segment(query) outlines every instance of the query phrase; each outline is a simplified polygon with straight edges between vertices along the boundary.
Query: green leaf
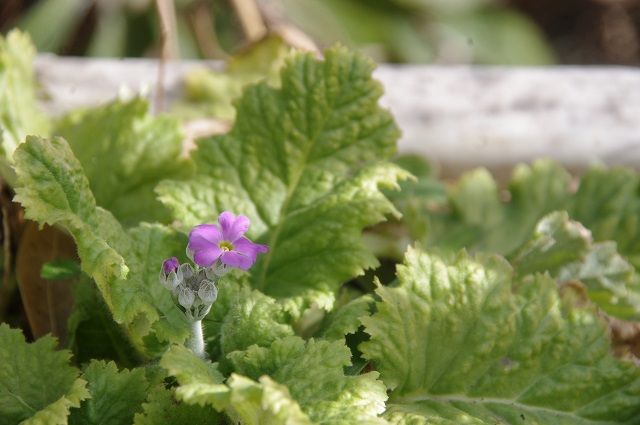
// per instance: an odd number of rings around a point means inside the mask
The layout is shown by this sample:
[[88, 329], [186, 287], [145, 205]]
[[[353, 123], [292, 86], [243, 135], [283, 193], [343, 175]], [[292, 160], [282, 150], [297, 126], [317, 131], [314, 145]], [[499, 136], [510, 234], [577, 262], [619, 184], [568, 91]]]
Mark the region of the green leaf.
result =
[[80, 364], [86, 363], [93, 359], [109, 359], [116, 360], [119, 365], [132, 368], [140, 359], [124, 331], [114, 320], [110, 311], [95, 284], [90, 278], [83, 276], [73, 287], [73, 296], [74, 302], [72, 311], [67, 322], [68, 346], [73, 352], [76, 362]]
[[168, 178], [184, 178], [192, 171], [190, 162], [181, 157], [183, 136], [178, 120], [167, 116], [151, 116], [147, 101], [141, 98], [135, 98], [129, 101], [116, 100], [105, 105], [87, 109], [76, 110], [66, 115], [57, 123], [54, 133], [65, 138], [81, 164], [88, 179], [97, 204], [113, 213], [120, 222], [126, 225], [134, 225], [141, 221], [168, 221], [168, 212], [156, 199], [154, 189], [160, 180]]
[[228, 389], [223, 383], [224, 378], [218, 370], [217, 363], [212, 363], [201, 359], [188, 349], [182, 346], [174, 345], [165, 353], [161, 360], [160, 365], [168, 371], [170, 375], [175, 376], [181, 386], [176, 389], [176, 394], [177, 398], [191, 404], [196, 404], [203, 405], [208, 403], [221, 410], [225, 407], [228, 402]]
[[35, 50], [28, 35], [17, 30], [13, 30], [5, 37], [0, 36], [0, 155], [2, 159], [0, 163], [0, 174], [12, 184], [15, 177], [10, 167], [13, 163], [13, 153], [18, 144], [23, 142], [27, 134], [38, 134], [46, 137], [49, 132], [49, 123], [36, 104], [36, 85], [32, 65], [35, 55]]
[[615, 242], [607, 242], [593, 243], [591, 233], [579, 223], [569, 220], [567, 212], [557, 212], [544, 217], [538, 224], [531, 240], [518, 250], [511, 259], [517, 275], [522, 276], [533, 273], [549, 272], [559, 283], [580, 282], [586, 286], [588, 297], [609, 314], [625, 319], [640, 319], [640, 279], [636, 273], [634, 267], [618, 254]]
[[184, 84], [185, 100], [174, 107], [175, 112], [179, 115], [190, 117], [212, 117], [223, 120], [233, 120], [235, 116], [234, 100], [240, 97], [243, 88], [247, 85], [264, 79], [270, 84], [278, 84], [278, 73], [290, 51], [290, 49], [282, 39], [278, 36], [271, 35], [258, 42], [253, 44], [247, 49], [233, 56], [228, 60], [225, 70], [221, 72], [204, 69], [197, 69], [188, 73], [185, 77]]
[[219, 284], [219, 290], [218, 297], [210, 312], [203, 320], [203, 329], [207, 346], [207, 351], [212, 359], [219, 359], [222, 364], [222, 369], [226, 370], [227, 363], [225, 357], [230, 351], [245, 349], [251, 345], [256, 344], [263, 346], [268, 346], [276, 339], [294, 334], [292, 324], [294, 320], [283, 304], [257, 290], [251, 289], [246, 282], [246, 275], [242, 278], [239, 274], [231, 273], [222, 278]]
[[521, 247], [511, 256], [510, 260], [516, 270], [516, 274], [520, 276], [535, 273], [541, 273], [547, 271], [553, 275], [557, 275], [560, 269], [571, 263], [580, 262], [591, 247], [592, 243], [590, 232], [579, 223], [569, 220], [567, 212], [554, 212], [542, 218], [536, 227], [530, 240]]
[[325, 62], [319, 62], [310, 55], [301, 54], [288, 61], [281, 74], [281, 89], [275, 89], [263, 82], [247, 88], [238, 103], [235, 127], [225, 136], [201, 141], [195, 154], [197, 177], [186, 183], [167, 181], [158, 186], [159, 197], [185, 226], [214, 221], [220, 211], [228, 210], [247, 215], [251, 220], [250, 236], [269, 246], [269, 250], [253, 269], [253, 286], [274, 297], [299, 297], [326, 307], [332, 304], [335, 290], [345, 281], [378, 263], [361, 241], [361, 229], [381, 221], [395, 209], [379, 190], [379, 186], [394, 187], [397, 179], [407, 176], [405, 172], [383, 161], [393, 154], [398, 131], [390, 114], [377, 105], [382, 87], [371, 79], [372, 63], [340, 48], [327, 51]]
[[540, 219], [545, 215], [553, 211], [565, 209], [570, 206], [569, 177], [568, 173], [553, 161], [535, 161], [531, 166], [520, 165], [515, 169], [507, 191], [500, 192], [496, 183], [489, 173], [482, 168], [465, 174], [449, 192], [449, 200], [433, 206], [425, 211], [429, 214], [429, 230], [425, 244], [443, 249], [454, 251], [464, 248], [474, 251], [494, 252], [505, 255], [511, 253], [526, 242]]
[[134, 414], [142, 409], [142, 403], [146, 398], [149, 385], [146, 380], [144, 369], [135, 369], [130, 371], [126, 369], [119, 371], [114, 362], [93, 361], [88, 365], [83, 374], [83, 378], [88, 381], [88, 388], [92, 398], [82, 401], [79, 409], [72, 409], [69, 419], [69, 425], [87, 425], [91, 424], [102, 425], [128, 425], [132, 423]]
[[261, 377], [258, 382], [239, 375], [233, 374], [229, 380], [230, 394], [230, 405], [227, 410], [228, 415], [234, 420], [247, 425], [259, 425], [263, 424], [280, 425], [309, 425], [313, 423], [291, 396], [286, 386], [280, 385], [267, 376]]
[[176, 392], [177, 397], [185, 402], [195, 404], [209, 404], [220, 410], [224, 409], [231, 418], [239, 419], [248, 424], [274, 423], [283, 424], [310, 423], [308, 418], [314, 421], [330, 424], [336, 423], [382, 423], [378, 416], [384, 409], [385, 393], [384, 386], [376, 379], [377, 373], [373, 372], [357, 376], [345, 376], [343, 368], [350, 364], [350, 352], [343, 342], [305, 341], [297, 337], [289, 337], [275, 341], [269, 349], [255, 345], [244, 351], [237, 351], [229, 355], [238, 372], [245, 373], [248, 377], [232, 374], [226, 385], [222, 384], [216, 365], [202, 360], [183, 347], [173, 346], [160, 362], [181, 383]]
[[615, 241], [620, 252], [629, 258], [637, 269], [640, 265], [640, 177], [635, 171], [620, 167], [609, 168], [593, 167], [581, 179], [580, 184], [572, 202], [570, 213], [571, 217], [585, 225], [592, 232], [595, 241]]
[[80, 266], [75, 260], [66, 260], [55, 260], [44, 263], [40, 273], [41, 278], [54, 281], [59, 280], [71, 279], [77, 277], [80, 272]]
[[377, 380], [378, 372], [372, 372], [355, 376], [345, 376], [344, 368], [351, 365], [351, 352], [343, 341], [304, 340], [298, 337], [288, 337], [276, 341], [269, 347], [250, 346], [246, 351], [237, 351], [228, 355], [235, 367], [236, 372], [254, 379], [267, 375], [288, 388], [291, 395], [300, 405], [303, 411], [314, 421], [325, 423], [382, 423], [377, 414], [383, 413], [386, 396], [383, 384]]
[[372, 361], [390, 391], [386, 415], [396, 423], [524, 423], [601, 424], [630, 423], [640, 415], [640, 371], [635, 365], [614, 359], [611, 354], [605, 326], [590, 310], [570, 309], [559, 299], [555, 282], [545, 275], [529, 276], [514, 293], [511, 271], [506, 262], [497, 257], [475, 262], [462, 253], [455, 261], [446, 262], [435, 256], [411, 248], [403, 265], [398, 268], [398, 287], [379, 287], [377, 292], [381, 299], [375, 314], [362, 320], [371, 339], [360, 346], [366, 358]]
[[195, 406], [178, 402], [173, 397], [172, 392], [160, 386], [151, 389], [149, 395], [147, 402], [143, 404], [143, 413], [136, 413], [133, 421], [134, 425], [155, 425], [159, 424], [168, 425], [183, 425], [187, 424], [200, 425], [215, 425], [224, 423], [219, 415], [211, 407], [205, 406]]
[[[160, 225], [143, 224], [126, 232], [116, 219], [107, 211], [97, 206], [81, 166], [63, 139], [55, 138], [51, 141], [30, 136], [16, 151], [16, 169], [18, 177], [18, 186], [15, 199], [24, 206], [26, 217], [42, 223], [61, 226], [70, 232], [77, 245], [83, 271], [94, 279], [115, 320], [123, 325], [135, 345], [145, 351], [143, 338], [152, 332], [158, 341], [173, 342], [182, 342], [188, 334], [188, 326], [184, 317], [174, 305], [170, 295], [158, 281], [158, 272], [163, 260], [183, 251], [186, 241], [184, 236]], [[147, 347], [150, 355], [159, 347]]]
[[55, 351], [56, 339], [46, 336], [30, 344], [26, 343], [21, 331], [12, 329], [5, 324], [0, 324], [0, 425], [13, 425], [17, 423], [51, 425], [66, 424], [70, 407], [79, 407], [80, 401], [89, 397], [85, 381], [78, 378], [79, 370], [69, 364], [70, 354], [67, 350]]
[[268, 346], [277, 339], [295, 334], [293, 328], [289, 322], [289, 318], [283, 306], [274, 299], [263, 294], [256, 290], [246, 288], [237, 294], [222, 322], [220, 334], [221, 351], [224, 355], [236, 350], [243, 350], [252, 345]]
[[348, 303], [332, 311], [325, 319], [322, 327], [320, 331], [321, 336], [328, 339], [342, 339], [345, 335], [355, 333], [361, 325], [359, 319], [370, 314], [373, 303], [373, 298], [369, 295], [365, 295], [356, 298]]

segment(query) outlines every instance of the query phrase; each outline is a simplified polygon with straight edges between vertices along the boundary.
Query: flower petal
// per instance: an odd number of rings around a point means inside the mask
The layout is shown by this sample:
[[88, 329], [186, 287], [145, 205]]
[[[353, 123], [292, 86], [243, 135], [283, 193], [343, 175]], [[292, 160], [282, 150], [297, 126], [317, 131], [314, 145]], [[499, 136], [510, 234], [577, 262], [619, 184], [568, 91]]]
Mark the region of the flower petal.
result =
[[220, 257], [223, 252], [217, 245], [208, 245], [210, 246], [204, 249], [196, 250], [193, 257], [194, 261], [198, 266], [203, 267], [209, 267]]
[[248, 270], [252, 266], [255, 261], [255, 258], [251, 258], [244, 254], [240, 253], [236, 251], [228, 251], [224, 252], [220, 258], [223, 263], [231, 267], [239, 268], [244, 270]]
[[250, 221], [249, 218], [243, 215], [236, 216], [232, 213], [228, 211], [224, 211], [219, 216], [218, 220], [222, 229], [222, 235], [224, 239], [232, 243], [233, 243], [247, 231], [250, 225]]
[[217, 225], [213, 224], [204, 224], [193, 227], [189, 235], [189, 241], [188, 246], [191, 251], [195, 252], [202, 249], [206, 249], [213, 245], [217, 246], [222, 239], [222, 233]]
[[234, 242], [234, 250], [251, 258], [255, 262], [256, 258], [259, 253], [265, 253], [268, 251], [268, 247], [265, 245], [257, 244], [244, 237], [241, 237]]

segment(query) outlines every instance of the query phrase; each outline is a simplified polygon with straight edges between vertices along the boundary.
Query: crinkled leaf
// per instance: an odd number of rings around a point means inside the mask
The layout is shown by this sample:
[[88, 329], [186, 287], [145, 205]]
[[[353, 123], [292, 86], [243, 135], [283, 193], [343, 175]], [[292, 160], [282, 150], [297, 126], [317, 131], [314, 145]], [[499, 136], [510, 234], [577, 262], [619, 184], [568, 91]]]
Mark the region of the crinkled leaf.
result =
[[70, 354], [67, 350], [56, 351], [56, 342], [54, 338], [47, 336], [27, 345], [21, 331], [12, 329], [5, 324], [0, 324], [0, 425], [14, 425], [18, 423], [50, 425], [66, 424], [70, 408], [79, 406], [81, 401], [89, 396], [85, 381], [78, 378], [79, 370], [69, 364]]
[[570, 220], [566, 212], [557, 212], [544, 217], [537, 225], [531, 240], [518, 249], [511, 259], [517, 275], [522, 276], [526, 274], [548, 272], [560, 283], [579, 281], [585, 285], [589, 298], [610, 314], [627, 319], [640, 317], [640, 281], [632, 265], [617, 253], [615, 242], [607, 242], [593, 243], [591, 232], [583, 227], [580, 223]]
[[183, 347], [172, 347], [160, 363], [181, 383], [176, 392], [178, 398], [188, 403], [199, 404], [209, 404], [248, 424], [272, 423], [279, 424], [309, 423], [307, 416], [315, 422], [329, 423], [384, 423], [377, 415], [384, 411], [385, 391], [375, 372], [357, 376], [345, 376], [342, 368], [350, 364], [350, 352], [343, 342], [311, 341], [307, 342], [297, 337], [289, 337], [275, 341], [270, 348], [254, 346], [245, 351], [236, 351], [230, 355], [237, 371], [250, 377], [232, 374], [226, 385], [222, 384], [215, 365], [202, 360]]
[[176, 401], [173, 397], [173, 393], [160, 385], [151, 389], [146, 403], [143, 404], [143, 412], [135, 414], [133, 425], [155, 425], [159, 424], [168, 425], [183, 425], [187, 424], [200, 425], [216, 425], [225, 423], [217, 412], [208, 406], [195, 406]]
[[125, 370], [119, 371], [115, 363], [93, 360], [84, 371], [83, 377], [88, 383], [88, 387], [91, 397], [81, 403], [80, 408], [71, 410], [69, 425], [120, 425], [128, 425], [132, 423], [134, 414], [142, 409], [142, 403], [146, 398], [149, 385], [145, 377], [144, 369]]
[[372, 361], [390, 391], [387, 416], [397, 423], [524, 423], [600, 424], [629, 423], [640, 415], [640, 371], [635, 365], [612, 358], [605, 327], [592, 312], [579, 309], [567, 309], [559, 299], [555, 282], [545, 275], [530, 276], [513, 292], [511, 269], [499, 257], [477, 262], [462, 254], [454, 261], [446, 262], [435, 256], [411, 249], [404, 264], [398, 268], [399, 283], [398, 287], [380, 287], [377, 292], [381, 299], [374, 315], [363, 319], [366, 331], [372, 338], [360, 346], [366, 358]]
[[151, 116], [147, 101], [141, 98], [135, 98], [129, 101], [116, 100], [103, 106], [73, 111], [61, 119], [57, 124], [54, 133], [65, 138], [81, 164], [88, 179], [97, 204], [113, 213], [120, 222], [126, 225], [134, 225], [141, 221], [168, 221], [168, 212], [156, 199], [154, 188], [160, 180], [168, 178], [181, 178], [191, 171], [191, 164], [181, 156], [183, 137], [178, 120], [167, 116]]
[[28, 134], [35, 134], [48, 137], [49, 129], [49, 123], [36, 104], [36, 86], [32, 64], [35, 56], [35, 49], [28, 35], [14, 29], [5, 37], [0, 36], [0, 155], [2, 156], [0, 170], [4, 178], [13, 183], [14, 176], [10, 168], [13, 162], [13, 153], [18, 144], [22, 143]]
[[351, 352], [343, 341], [304, 340], [298, 337], [288, 337], [275, 341], [269, 348], [253, 346], [244, 351], [237, 351], [228, 355], [234, 365], [236, 372], [257, 380], [260, 376], [268, 375], [278, 383], [286, 386], [294, 399], [298, 402], [303, 410], [312, 420], [324, 423], [343, 423], [347, 421], [354, 423], [382, 423], [378, 417], [384, 410], [384, 404], [386, 397], [384, 386], [378, 379], [377, 371], [355, 376], [345, 376], [344, 368], [351, 365]]
[[222, 405], [211, 403], [209, 397], [214, 393], [219, 393], [226, 397], [227, 388], [222, 384], [224, 379], [220, 372], [218, 371], [217, 364], [202, 360], [186, 347], [174, 345], [164, 355], [161, 360], [160, 365], [168, 371], [171, 375], [175, 376], [181, 385], [176, 391], [177, 397], [190, 403], [204, 404], [208, 402], [215, 405], [220, 409]]
[[62, 138], [55, 138], [51, 141], [30, 136], [27, 141], [18, 148], [15, 155], [18, 184], [16, 199], [24, 206], [27, 218], [43, 223], [62, 226], [70, 232], [76, 242], [83, 270], [95, 280], [116, 321], [124, 325], [136, 346], [143, 347], [142, 337], [152, 332], [159, 341], [181, 342], [186, 338], [188, 326], [184, 317], [174, 306], [169, 293], [158, 283], [158, 271], [163, 260], [183, 250], [186, 243], [184, 236], [159, 225], [143, 224], [126, 232], [109, 212], [97, 206], [79, 161], [74, 157], [67, 143]]
[[197, 177], [188, 183], [166, 182], [159, 186], [160, 199], [173, 210], [174, 214], [185, 226], [214, 221], [218, 213], [226, 209], [247, 215], [251, 220], [250, 236], [270, 247], [253, 269], [253, 284], [268, 295], [280, 297], [300, 296], [324, 306], [331, 306], [335, 291], [341, 283], [377, 264], [375, 257], [361, 243], [361, 229], [384, 219], [394, 208], [379, 190], [379, 186], [394, 186], [397, 179], [407, 175], [397, 167], [379, 162], [389, 158], [394, 152], [398, 131], [390, 114], [377, 105], [383, 88], [371, 79], [372, 63], [340, 48], [327, 51], [323, 63], [306, 54], [300, 54], [288, 61], [281, 74], [281, 89], [275, 89], [263, 82], [249, 87], [237, 104], [237, 118], [231, 133], [217, 138], [201, 141], [196, 152]]
[[309, 418], [301, 409], [297, 402], [293, 400], [286, 386], [277, 383], [267, 376], [261, 377], [258, 382], [239, 375], [233, 374], [228, 383], [230, 388], [228, 414], [233, 420], [237, 420], [246, 425], [259, 425], [263, 424], [278, 425], [310, 425], [314, 423]]
[[212, 310], [203, 320], [203, 328], [208, 352], [212, 359], [218, 359], [225, 364], [225, 355], [232, 351], [246, 348], [253, 344], [267, 346], [276, 339], [293, 334], [292, 317], [287, 312], [285, 306], [273, 298], [251, 288], [242, 277], [232, 274], [224, 277], [219, 284], [219, 296]]
[[223, 320], [220, 331], [220, 337], [221, 351], [223, 355], [236, 350], [243, 350], [254, 344], [261, 346], [268, 346], [277, 339], [294, 334], [293, 327], [288, 323], [289, 319], [282, 305], [274, 299], [259, 292], [245, 287], [235, 298]]

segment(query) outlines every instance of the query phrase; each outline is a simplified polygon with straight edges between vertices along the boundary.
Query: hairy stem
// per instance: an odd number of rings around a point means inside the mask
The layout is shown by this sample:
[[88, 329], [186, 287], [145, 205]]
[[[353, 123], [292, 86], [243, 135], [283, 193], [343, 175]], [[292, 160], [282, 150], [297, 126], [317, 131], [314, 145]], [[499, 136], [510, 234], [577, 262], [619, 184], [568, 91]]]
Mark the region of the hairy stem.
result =
[[187, 347], [195, 354], [202, 359], [206, 358], [205, 351], [202, 326], [202, 320], [198, 320], [191, 323], [191, 333], [188, 341], [187, 342]]

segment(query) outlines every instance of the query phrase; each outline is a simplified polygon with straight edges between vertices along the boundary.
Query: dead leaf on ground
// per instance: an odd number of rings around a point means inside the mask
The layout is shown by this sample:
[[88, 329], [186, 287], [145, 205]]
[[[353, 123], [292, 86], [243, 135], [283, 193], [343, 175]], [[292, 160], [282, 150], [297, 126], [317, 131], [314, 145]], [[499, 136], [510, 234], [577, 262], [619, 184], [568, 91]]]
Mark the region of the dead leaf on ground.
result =
[[18, 249], [16, 263], [16, 274], [21, 294], [22, 300], [34, 338], [50, 333], [57, 337], [61, 345], [65, 344], [67, 322], [73, 303], [73, 299], [71, 290], [72, 280], [52, 281], [43, 279], [40, 275], [43, 264], [50, 261], [63, 259], [77, 260], [76, 248], [72, 238], [57, 228], [48, 226], [39, 229], [35, 222], [28, 222], [25, 226]]

